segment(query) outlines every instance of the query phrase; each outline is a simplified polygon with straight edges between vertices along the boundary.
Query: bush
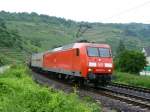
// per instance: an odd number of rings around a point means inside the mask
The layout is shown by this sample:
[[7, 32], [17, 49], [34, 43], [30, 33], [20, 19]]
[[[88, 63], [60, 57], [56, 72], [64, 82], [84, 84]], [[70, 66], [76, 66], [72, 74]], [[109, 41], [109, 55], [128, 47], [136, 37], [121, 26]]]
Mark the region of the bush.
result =
[[0, 66], [7, 64], [9, 62], [7, 58], [5, 56], [1, 55], [0, 56]]
[[122, 52], [118, 57], [115, 62], [116, 63], [116, 67], [121, 71], [124, 72], [135, 73], [139, 73], [143, 68], [144, 70], [144, 66], [146, 66], [146, 59], [143, 53], [136, 51], [132, 51], [126, 50]]
[[64, 94], [66, 93], [60, 91], [56, 91], [52, 89], [44, 87], [42, 87], [34, 82], [32, 80], [29, 76], [29, 72], [28, 72], [27, 68], [19, 66], [13, 66], [13, 67], [2, 75], [0, 75], [0, 112], [2, 111], [3, 112], [99, 112], [100, 110], [98, 106], [95, 103], [91, 102], [85, 102], [84, 100], [80, 100], [78, 96], [74, 93], [70, 94]]

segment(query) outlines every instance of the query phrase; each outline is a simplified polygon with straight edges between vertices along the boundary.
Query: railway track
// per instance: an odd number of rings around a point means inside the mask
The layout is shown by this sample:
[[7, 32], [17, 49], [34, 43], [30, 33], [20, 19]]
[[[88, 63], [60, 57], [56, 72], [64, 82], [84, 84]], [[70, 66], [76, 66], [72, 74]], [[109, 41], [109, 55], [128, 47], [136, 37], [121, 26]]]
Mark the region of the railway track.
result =
[[[146, 109], [150, 110], [150, 89], [141, 87], [132, 86], [123, 84], [113, 83], [111, 84], [107, 87], [103, 87], [99, 88], [102, 89], [107, 92], [105, 94], [111, 97], [113, 97], [120, 100], [136, 106], [140, 106], [142, 108], [148, 108]], [[111, 93], [108, 93], [109, 92]]]
[[[145, 97], [139, 96], [135, 94], [135, 95], [129, 93], [125, 93], [121, 91], [116, 91], [112, 89], [105, 87], [101, 87], [99, 88], [103, 91], [98, 91], [98, 93], [109, 97], [120, 101], [125, 102], [129, 104], [132, 104], [134, 106], [138, 106], [144, 109], [144, 108], [148, 110], [150, 110], [150, 99]], [[95, 92], [97, 92], [96, 90]]]
[[109, 84], [112, 86], [124, 88], [133, 90], [142, 92], [146, 93], [150, 93], [150, 89], [148, 88], [141, 87], [133, 86], [124, 84], [114, 83]]
[[[131, 107], [139, 107], [141, 109], [141, 110], [140, 111], [143, 110], [145, 110], [142, 112], [146, 112], [150, 112], [150, 93], [147, 92], [147, 89], [145, 94], [142, 89], [142, 92], [138, 89], [139, 90], [135, 89], [137, 90], [130, 88], [132, 87], [126, 88], [128, 87], [123, 87], [113, 84], [115, 85], [111, 85], [106, 87], [98, 87], [96, 88], [90, 85], [86, 85], [84, 86], [78, 87], [78, 91], [86, 91], [90, 92], [94, 94], [97, 94], [97, 97], [93, 96], [95, 100], [100, 99], [98, 98], [102, 96], [107, 97], [111, 99], [116, 100], [120, 102], [125, 103], [129, 105], [131, 105]], [[52, 77], [50, 77], [46, 75], [40, 75], [38, 79], [38, 82], [43, 83], [41, 84], [47, 83], [45, 84], [52, 83], [54, 82], [49, 82], [49, 80], [54, 80], [59, 82], [60, 83], [65, 84], [73, 87], [73, 84], [67, 82], [62, 80], [58, 80], [57, 78], [48, 79]], [[45, 77], [43, 80], [43, 76]], [[60, 87], [61, 84], [58, 86]], [[128, 92], [123, 92], [126, 91]], [[139, 94], [140, 92], [140, 96]], [[41, 80], [42, 78], [42, 81]]]

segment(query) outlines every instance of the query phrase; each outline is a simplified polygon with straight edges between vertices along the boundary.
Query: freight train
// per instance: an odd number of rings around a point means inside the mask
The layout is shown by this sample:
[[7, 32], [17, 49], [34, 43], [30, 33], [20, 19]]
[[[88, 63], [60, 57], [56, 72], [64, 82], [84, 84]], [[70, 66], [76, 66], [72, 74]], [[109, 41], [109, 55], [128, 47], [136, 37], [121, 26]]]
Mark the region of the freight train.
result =
[[41, 53], [33, 54], [31, 58], [30, 65], [32, 69], [39, 71], [47, 72], [51, 74], [51, 75], [55, 75], [61, 78], [68, 79], [75, 79], [80, 81], [81, 82], [91, 82], [95, 84], [108, 84], [111, 80], [114, 66], [113, 63], [111, 48], [108, 44], [85, 43], [84, 43], [71, 43], [73, 44], [66, 45], [61, 47], [55, 48], [51, 50], [47, 51]]

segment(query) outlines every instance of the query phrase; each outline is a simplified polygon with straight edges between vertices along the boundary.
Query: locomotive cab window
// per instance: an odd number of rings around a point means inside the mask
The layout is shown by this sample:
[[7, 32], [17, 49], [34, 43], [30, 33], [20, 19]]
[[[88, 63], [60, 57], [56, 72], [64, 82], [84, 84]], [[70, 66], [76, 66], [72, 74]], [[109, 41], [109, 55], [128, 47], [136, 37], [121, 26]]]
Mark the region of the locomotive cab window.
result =
[[87, 48], [88, 56], [97, 57], [99, 56], [98, 49], [93, 47], [89, 47]]
[[111, 49], [105, 48], [98, 48], [99, 50], [100, 57], [111, 57], [110, 50]]
[[88, 56], [93, 57], [111, 57], [110, 49], [108, 48], [102, 48], [92, 47], [88, 47], [87, 50]]

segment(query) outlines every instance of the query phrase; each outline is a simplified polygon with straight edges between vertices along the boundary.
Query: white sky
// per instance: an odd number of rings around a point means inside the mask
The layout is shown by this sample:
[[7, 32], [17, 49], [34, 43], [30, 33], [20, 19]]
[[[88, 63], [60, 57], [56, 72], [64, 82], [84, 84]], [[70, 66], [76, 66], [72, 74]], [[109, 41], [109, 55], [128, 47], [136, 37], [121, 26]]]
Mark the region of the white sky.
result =
[[40, 14], [46, 14], [52, 16], [63, 17], [67, 19], [70, 19], [78, 21], [100, 22], [109, 23], [124, 23], [135, 22], [150, 23], [150, 0], [0, 0], [0, 10], [3, 10], [11, 12], [36, 12]]

